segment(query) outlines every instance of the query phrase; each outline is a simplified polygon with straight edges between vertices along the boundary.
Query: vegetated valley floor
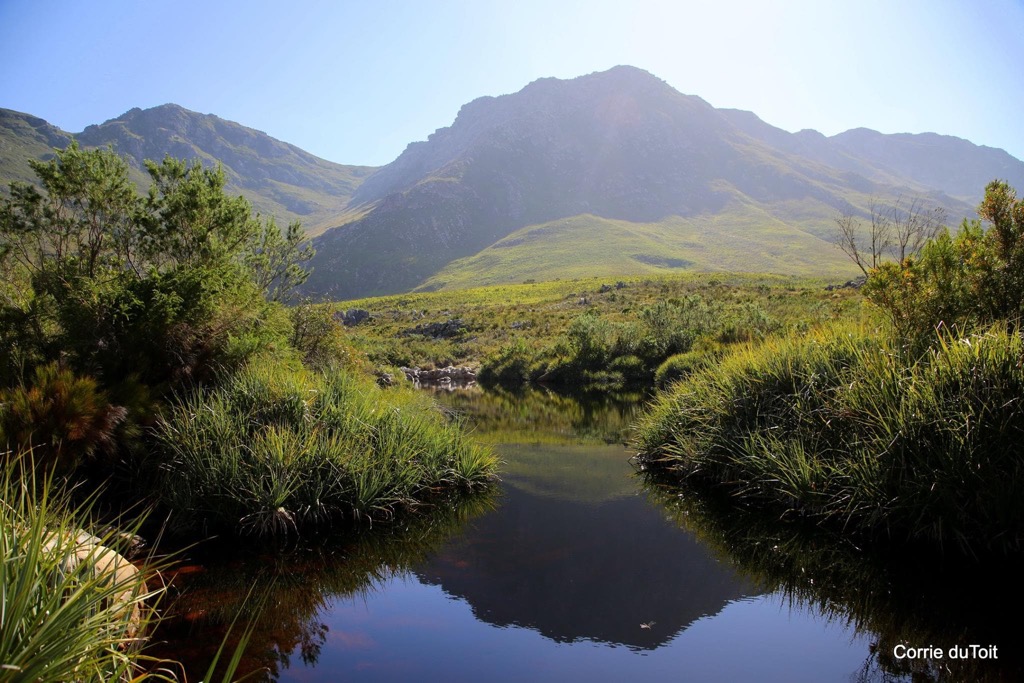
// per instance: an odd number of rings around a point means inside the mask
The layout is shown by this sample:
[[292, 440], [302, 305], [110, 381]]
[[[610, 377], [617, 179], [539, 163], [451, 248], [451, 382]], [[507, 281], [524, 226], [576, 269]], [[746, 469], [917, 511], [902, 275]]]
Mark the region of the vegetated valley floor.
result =
[[[614, 278], [588, 278], [385, 296], [324, 304], [337, 311], [360, 309], [370, 312], [369, 319], [347, 328], [348, 339], [378, 367], [472, 365], [507, 343], [519, 338], [540, 346], [555, 342], [576, 318], [589, 312], [617, 323], [638, 319], [644, 308], [662, 301], [698, 296], [721, 305], [724, 313], [744, 307], [759, 306], [776, 332], [798, 331], [835, 319], [862, 316], [862, 296], [852, 287], [825, 287], [844, 284], [844, 276], [829, 280], [760, 274], [685, 273], [669, 275]], [[430, 324], [458, 321], [445, 336], [435, 337], [428, 334]]]

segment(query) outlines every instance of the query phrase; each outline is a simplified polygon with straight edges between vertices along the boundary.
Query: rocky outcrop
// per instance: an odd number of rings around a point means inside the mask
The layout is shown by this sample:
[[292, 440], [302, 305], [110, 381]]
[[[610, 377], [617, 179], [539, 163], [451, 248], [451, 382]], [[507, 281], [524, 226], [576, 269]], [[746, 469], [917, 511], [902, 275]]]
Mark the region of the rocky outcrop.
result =
[[409, 329], [403, 330], [400, 334], [403, 336], [420, 335], [430, 337], [434, 339], [445, 339], [459, 336], [466, 331], [466, 327], [461, 319], [456, 318], [445, 321], [421, 324]]
[[336, 321], [347, 327], [355, 326], [371, 319], [371, 315], [368, 310], [355, 308], [342, 311], [335, 312], [333, 316]]
[[842, 289], [860, 289], [865, 284], [867, 277], [862, 276], [851, 280], [850, 280], [841, 285], [837, 284], [830, 284], [825, 287], [825, 291], [832, 291]]
[[410, 381], [419, 386], [468, 386], [476, 383], [476, 370], [466, 366], [446, 366], [448, 367], [425, 370], [417, 367], [413, 368], [404, 367], [400, 368]]

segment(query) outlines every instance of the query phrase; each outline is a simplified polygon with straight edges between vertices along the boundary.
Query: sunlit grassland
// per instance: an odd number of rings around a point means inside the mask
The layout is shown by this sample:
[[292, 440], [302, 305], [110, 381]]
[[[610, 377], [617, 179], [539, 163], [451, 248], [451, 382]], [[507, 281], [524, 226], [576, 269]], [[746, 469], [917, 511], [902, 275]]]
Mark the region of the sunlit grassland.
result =
[[[371, 320], [345, 330], [347, 339], [364, 351], [377, 366], [442, 366], [452, 364], [478, 365], [482, 359], [515, 340], [524, 340], [530, 347], [538, 349], [559, 339], [577, 317], [589, 313], [614, 323], [636, 321], [644, 308], [661, 302], [696, 296], [721, 305], [725, 312], [756, 305], [782, 329], [806, 329], [818, 323], [860, 315], [860, 296], [852, 289], [825, 290], [825, 284], [843, 281], [762, 274], [712, 273], [686, 272], [616, 278], [590, 277], [396, 295], [324, 304], [335, 310], [364, 309], [371, 313]], [[465, 332], [447, 339], [402, 334], [422, 324], [461, 319]]]
[[[752, 202], [736, 202], [727, 211], [710, 215], [688, 217], [670, 216], [654, 223], [637, 223], [585, 214], [521, 228], [473, 256], [454, 261], [421, 285], [419, 290], [454, 289], [536, 280], [540, 281], [593, 276], [656, 275], [687, 270], [780, 273], [807, 276], [853, 277], [855, 270], [834, 247], [820, 226], [831, 226], [831, 219], [813, 206], [806, 207], [803, 221], [783, 220]], [[779, 209], [785, 215], [802, 207], [786, 206]]]

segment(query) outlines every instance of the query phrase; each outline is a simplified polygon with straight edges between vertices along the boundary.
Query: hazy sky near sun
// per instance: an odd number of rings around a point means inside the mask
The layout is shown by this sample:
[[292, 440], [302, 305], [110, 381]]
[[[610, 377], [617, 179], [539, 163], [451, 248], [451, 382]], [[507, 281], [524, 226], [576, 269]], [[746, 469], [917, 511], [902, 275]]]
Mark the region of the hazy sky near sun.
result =
[[515, 2], [362, 0], [310, 1], [0, 0], [0, 107], [31, 113], [73, 133], [134, 108], [172, 103], [251, 126], [334, 162], [379, 165], [392, 161], [408, 144], [452, 123], [461, 105], [480, 96], [511, 93], [540, 77], [569, 78], [627, 63], [647, 70], [684, 93], [700, 96], [715, 106], [751, 110], [770, 124], [792, 131], [810, 127], [831, 135], [860, 125], [888, 133], [934, 131], [1001, 148], [1024, 160], [1024, 0], [811, 0], [804, 2], [748, 0], [677, 1], [519, 0]]

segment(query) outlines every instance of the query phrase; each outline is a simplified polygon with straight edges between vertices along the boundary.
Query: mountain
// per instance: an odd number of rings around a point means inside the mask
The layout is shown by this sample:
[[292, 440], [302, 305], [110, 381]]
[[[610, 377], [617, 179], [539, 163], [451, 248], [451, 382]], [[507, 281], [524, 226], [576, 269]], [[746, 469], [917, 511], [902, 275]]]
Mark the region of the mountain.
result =
[[830, 138], [810, 130], [792, 134], [770, 126], [748, 112], [716, 109], [698, 97], [681, 94], [653, 75], [631, 66], [566, 80], [539, 79], [514, 94], [476, 99], [463, 107], [451, 125], [410, 146], [394, 161], [373, 174], [356, 190], [349, 206], [351, 219], [319, 236], [309, 291], [338, 299], [403, 291], [594, 274], [635, 274], [676, 268], [764, 271], [836, 276], [852, 273], [851, 266], [831, 243], [834, 217], [844, 212], [866, 213], [873, 202], [909, 195], [946, 208], [953, 224], [973, 212], [987, 182], [995, 177], [1024, 178], [1024, 164], [1003, 152], [938, 135], [890, 136], [853, 131]]
[[[172, 105], [133, 110], [75, 135], [86, 146], [111, 146], [128, 157], [137, 182], [146, 183], [142, 161], [170, 155], [224, 165], [229, 192], [244, 194], [262, 214], [276, 216], [282, 224], [298, 218], [314, 236], [317, 253], [305, 293], [335, 298], [593, 275], [608, 276], [667, 272], [681, 269], [773, 272], [842, 278], [855, 273], [852, 265], [831, 242], [836, 215], [853, 212], [866, 216], [874, 203], [888, 204], [903, 196], [946, 209], [950, 226], [974, 214], [988, 181], [1001, 177], [1024, 191], [1024, 163], [1001, 150], [934, 133], [888, 135], [860, 128], [829, 137], [808, 129], [793, 134], [766, 123], [750, 112], [715, 108], [698, 97], [683, 94], [644, 70], [622, 66], [572, 79], [541, 78], [514, 94], [479, 98], [463, 106], [452, 124], [409, 146], [395, 161], [381, 168], [334, 164], [239, 124]], [[72, 135], [30, 115], [0, 109], [0, 181], [33, 179], [27, 160], [47, 158]]]
[[[74, 136], [83, 147], [111, 147], [129, 160], [135, 181], [144, 187], [148, 183], [143, 161], [147, 159], [160, 160], [166, 155], [200, 161], [206, 165], [222, 164], [226, 175], [228, 193], [245, 195], [262, 215], [276, 217], [281, 224], [300, 219], [308, 233], [315, 234], [328, 224], [335, 225], [344, 216], [349, 200], [360, 183], [376, 169], [372, 167], [341, 165], [318, 158], [294, 146], [275, 139], [261, 132], [215, 116], [196, 113], [171, 103], [149, 109], [132, 109], [119, 117], [87, 128]], [[34, 177], [28, 165], [28, 159], [44, 159], [52, 155], [53, 149], [65, 147], [72, 136], [40, 119], [8, 110], [0, 110], [0, 175], [6, 180], [31, 181]]]
[[977, 145], [960, 138], [932, 133], [910, 134], [884, 134], [865, 128], [858, 128], [829, 137], [811, 129], [792, 134], [764, 122], [751, 112], [724, 109], [720, 112], [747, 134], [763, 142], [792, 154], [800, 155], [845, 171], [849, 171], [883, 184], [901, 184], [918, 189], [922, 193], [937, 190], [973, 204], [981, 200], [984, 186], [995, 178], [1007, 180], [1013, 187], [1024, 187], [1024, 163], [1000, 149]]

